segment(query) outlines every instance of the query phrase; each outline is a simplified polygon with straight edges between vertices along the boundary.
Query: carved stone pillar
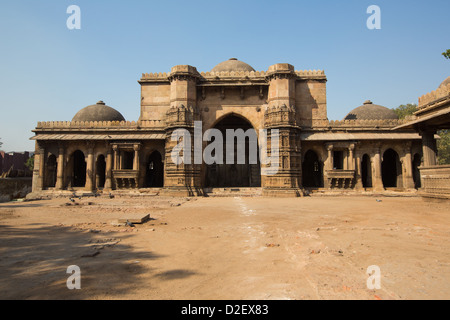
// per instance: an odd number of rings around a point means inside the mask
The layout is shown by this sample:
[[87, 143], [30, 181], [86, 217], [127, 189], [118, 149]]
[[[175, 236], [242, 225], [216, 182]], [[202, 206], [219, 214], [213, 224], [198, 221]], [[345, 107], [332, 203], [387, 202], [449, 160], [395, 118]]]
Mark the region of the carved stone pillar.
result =
[[355, 165], [354, 154], [355, 144], [350, 144], [350, 146], [348, 148], [349, 155], [348, 158], [348, 170], [353, 170], [355, 169]]
[[44, 173], [45, 165], [44, 161], [45, 157], [45, 148], [41, 143], [37, 142], [36, 143], [35, 151], [34, 166], [33, 174], [32, 191], [34, 192], [41, 191], [43, 190], [44, 180]]
[[361, 155], [357, 153], [356, 157], [355, 170], [355, 180], [356, 178], [355, 185], [355, 189], [359, 190], [363, 189], [362, 178], [361, 158]]
[[64, 182], [65, 172], [65, 150], [63, 145], [59, 145], [58, 161], [57, 168], [57, 179], [55, 187], [56, 187], [56, 190], [63, 190], [65, 186]]
[[89, 143], [88, 146], [88, 151], [86, 171], [86, 182], [85, 189], [88, 191], [93, 191], [94, 189], [94, 148], [93, 144]]
[[381, 171], [381, 161], [380, 146], [376, 146], [375, 153], [373, 157], [372, 164], [373, 190], [376, 191], [380, 191], [384, 190]]
[[435, 131], [429, 130], [425, 130], [427, 131], [421, 131], [420, 133], [422, 137], [423, 153], [423, 160], [424, 158], [423, 165], [424, 167], [433, 166], [437, 164], [437, 151], [436, 142], [434, 137]]
[[327, 159], [325, 163], [324, 178], [324, 184], [325, 188], [331, 188], [331, 183], [330, 178], [329, 180], [326, 172], [329, 170], [333, 170], [333, 148], [334, 148], [333, 144], [326, 144], [327, 154]]
[[114, 157], [114, 165], [113, 169], [116, 170], [118, 170], [120, 168], [119, 159], [119, 154], [118, 147], [117, 145], [113, 145]]
[[111, 190], [112, 188], [112, 175], [113, 159], [112, 150], [110, 146], [108, 144], [107, 149], [106, 164], [106, 168], [105, 185], [104, 188], [106, 190]]
[[412, 161], [411, 148], [411, 144], [409, 141], [405, 147], [405, 151], [404, 149], [405, 154], [404, 158], [402, 162], [403, 178], [403, 185], [405, 189], [414, 189], [415, 186], [413, 176]]
[[133, 147], [134, 151], [133, 168], [133, 170], [139, 170], [139, 155], [140, 145], [136, 144]]

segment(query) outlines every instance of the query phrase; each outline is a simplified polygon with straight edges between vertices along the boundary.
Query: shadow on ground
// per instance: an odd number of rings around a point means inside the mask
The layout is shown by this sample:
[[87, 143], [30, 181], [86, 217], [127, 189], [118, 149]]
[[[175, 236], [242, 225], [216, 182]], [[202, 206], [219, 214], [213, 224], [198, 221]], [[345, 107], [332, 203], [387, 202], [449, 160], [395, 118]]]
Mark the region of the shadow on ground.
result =
[[[99, 234], [93, 233], [88, 230], [78, 230], [71, 227], [40, 225], [32, 225], [17, 227], [4, 225], [0, 225], [0, 299], [82, 299], [101, 298], [105, 296], [112, 298], [121, 296], [139, 287], [139, 276], [149, 271], [142, 263], [163, 257], [151, 252], [135, 252], [132, 247], [122, 244], [124, 239], [133, 235], [126, 234], [104, 233]], [[67, 273], [67, 268], [72, 265], [80, 266], [81, 272], [81, 290], [68, 290], [66, 283], [67, 279], [72, 275]]]

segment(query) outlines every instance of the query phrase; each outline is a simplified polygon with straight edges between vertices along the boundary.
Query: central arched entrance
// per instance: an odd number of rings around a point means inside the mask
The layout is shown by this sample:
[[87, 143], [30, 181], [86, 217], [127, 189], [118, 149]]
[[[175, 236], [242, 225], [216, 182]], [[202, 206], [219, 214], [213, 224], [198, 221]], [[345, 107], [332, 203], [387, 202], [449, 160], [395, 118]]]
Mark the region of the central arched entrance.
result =
[[[226, 163], [227, 148], [227, 130], [236, 130], [241, 129], [245, 132], [250, 129], [255, 130], [250, 122], [240, 116], [234, 114], [230, 114], [219, 121], [214, 127], [222, 133], [223, 141], [223, 164], [219, 164], [215, 163], [206, 165], [205, 186], [211, 188], [244, 187], [261, 187], [261, 171], [259, 159], [259, 151], [258, 142], [251, 140], [247, 135], [245, 138], [245, 145], [243, 149], [245, 150], [245, 164], [238, 164], [238, 141], [235, 137], [234, 141], [228, 141], [228, 143], [234, 143], [234, 161], [230, 164]], [[250, 164], [250, 152], [256, 152], [256, 163]], [[252, 149], [256, 145], [256, 150]]]

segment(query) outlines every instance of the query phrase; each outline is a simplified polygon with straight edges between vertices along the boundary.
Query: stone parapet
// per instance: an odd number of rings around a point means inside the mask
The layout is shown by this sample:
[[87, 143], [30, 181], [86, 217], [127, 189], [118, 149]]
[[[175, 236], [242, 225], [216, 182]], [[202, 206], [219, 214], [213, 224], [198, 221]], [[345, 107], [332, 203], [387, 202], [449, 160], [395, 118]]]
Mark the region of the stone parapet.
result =
[[397, 126], [407, 122], [409, 120], [403, 119], [395, 119], [373, 120], [360, 120], [354, 119], [356, 120], [334, 120], [328, 121], [328, 127], [335, 128], [359, 128], [357, 127], [366, 128], [370, 128], [372, 129], [378, 127], [382, 127], [389, 128]]
[[438, 100], [450, 100], [450, 84], [447, 84], [433, 91], [423, 95], [422, 96], [418, 98], [419, 103], [418, 107], [418, 111], [415, 113], [420, 113], [425, 109], [426, 109], [439, 102]]
[[445, 199], [450, 199], [450, 165], [442, 165], [440, 166], [435, 166], [419, 167], [422, 183], [422, 187], [420, 190], [420, 194], [425, 197]]

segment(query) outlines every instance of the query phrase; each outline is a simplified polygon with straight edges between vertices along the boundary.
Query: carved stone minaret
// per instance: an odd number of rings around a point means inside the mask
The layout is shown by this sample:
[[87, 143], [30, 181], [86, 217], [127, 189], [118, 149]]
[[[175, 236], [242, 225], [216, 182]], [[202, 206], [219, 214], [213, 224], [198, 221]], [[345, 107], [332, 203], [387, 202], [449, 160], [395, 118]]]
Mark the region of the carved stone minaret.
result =
[[[267, 195], [282, 195], [290, 196], [295, 195], [299, 196], [303, 195], [301, 188], [301, 156], [300, 127], [298, 127], [296, 121], [295, 98], [295, 81], [296, 77], [293, 66], [288, 64], [277, 64], [269, 67], [266, 79], [269, 83], [268, 106], [265, 112], [264, 119], [264, 126], [268, 131], [268, 147], [274, 139], [278, 139], [279, 147], [279, 168], [276, 174], [263, 176], [262, 179], [263, 193]], [[273, 129], [278, 129], [280, 133], [278, 137], [273, 134]]]
[[[199, 115], [196, 104], [196, 94], [197, 90], [196, 85], [199, 75], [195, 67], [184, 65], [180, 65], [172, 68], [169, 78], [170, 84], [170, 102], [171, 106], [166, 114], [165, 175], [164, 184], [167, 193], [174, 195], [193, 196], [202, 194], [201, 188], [200, 175], [201, 164], [194, 164], [194, 121], [199, 119]], [[191, 155], [189, 163], [184, 162], [179, 164], [174, 163], [171, 156], [173, 148], [181, 141], [172, 141], [172, 135], [176, 129], [182, 129], [190, 135], [189, 140]]]

